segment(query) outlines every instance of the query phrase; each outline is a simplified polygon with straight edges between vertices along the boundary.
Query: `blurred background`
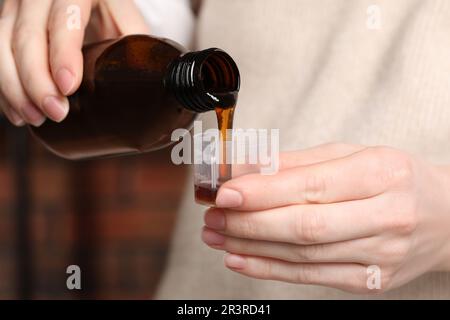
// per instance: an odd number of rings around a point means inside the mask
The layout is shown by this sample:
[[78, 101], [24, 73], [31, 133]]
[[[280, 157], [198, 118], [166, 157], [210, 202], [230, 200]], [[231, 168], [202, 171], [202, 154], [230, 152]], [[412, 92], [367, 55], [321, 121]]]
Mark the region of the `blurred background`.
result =
[[[48, 152], [31, 137], [26, 128], [13, 128], [0, 115], [0, 299], [147, 299], [153, 296], [165, 265], [175, 217], [187, 172], [185, 167], [173, 165], [170, 159], [170, 149], [142, 156], [79, 162], [71, 162], [59, 159]], [[82, 290], [69, 291], [66, 286], [66, 268], [70, 265], [79, 265], [82, 272]]]

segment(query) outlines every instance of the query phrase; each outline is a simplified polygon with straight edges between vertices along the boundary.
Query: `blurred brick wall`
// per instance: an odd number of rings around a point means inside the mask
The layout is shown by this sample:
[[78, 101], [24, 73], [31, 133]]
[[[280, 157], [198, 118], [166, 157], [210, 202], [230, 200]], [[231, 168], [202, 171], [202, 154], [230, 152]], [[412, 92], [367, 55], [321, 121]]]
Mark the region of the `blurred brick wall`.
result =
[[[59, 159], [50, 154], [20, 129], [13, 129], [3, 122], [0, 126], [0, 299], [21, 298], [94, 299], [145, 299], [152, 296], [164, 266], [176, 212], [183, 189], [186, 175], [185, 168], [172, 165], [169, 150], [139, 156], [74, 163]], [[66, 267], [72, 264], [80, 265], [82, 272], [82, 290], [78, 292], [68, 291], [66, 287]], [[17, 161], [14, 157], [14, 150], [20, 147], [17, 139], [26, 136], [28, 143], [25, 168], [17, 168]], [[22, 190], [29, 199], [29, 214], [23, 218], [19, 213], [21, 209], [15, 200]], [[22, 173], [28, 181], [29, 194], [17, 184], [17, 177]]]

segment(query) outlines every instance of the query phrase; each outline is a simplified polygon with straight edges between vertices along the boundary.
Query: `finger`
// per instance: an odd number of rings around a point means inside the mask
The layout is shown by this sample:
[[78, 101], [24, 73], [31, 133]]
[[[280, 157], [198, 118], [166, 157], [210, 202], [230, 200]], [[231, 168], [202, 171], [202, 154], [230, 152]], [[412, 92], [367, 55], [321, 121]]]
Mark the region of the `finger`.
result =
[[14, 0], [4, 0], [3, 3], [3, 5], [0, 5], [0, 19], [8, 18], [16, 16], [18, 4], [18, 1]]
[[[328, 143], [307, 149], [287, 152], [283, 152], [279, 154], [279, 170], [284, 170], [294, 168], [294, 167], [310, 165], [347, 156], [360, 151], [366, 148], [365, 146], [340, 143]], [[233, 176], [234, 178], [248, 174], [260, 172], [260, 165], [242, 164], [235, 164], [233, 167]]]
[[42, 125], [45, 120], [45, 116], [40, 111], [30, 100], [26, 94], [20, 81], [13, 55], [11, 46], [13, 27], [16, 19], [18, 6], [18, 1], [10, 0], [4, 3], [2, 14], [0, 21], [0, 42], [2, 45], [0, 52], [0, 91], [3, 96], [3, 109], [5, 114], [12, 123], [16, 125], [22, 125], [21, 119], [32, 125], [37, 126]]
[[385, 209], [389, 207], [389, 198], [381, 196], [369, 199], [331, 204], [313, 205], [294, 205], [261, 211], [245, 212], [214, 208], [207, 210], [204, 218], [206, 226], [228, 236], [247, 239], [270, 241], [299, 244], [314, 244], [338, 242], [373, 236], [387, 231], [392, 219], [394, 225], [396, 218], [387, 219]]
[[48, 48], [47, 27], [48, 17], [52, 1], [48, 0], [34, 1], [36, 0], [22, 0], [18, 16], [15, 25], [12, 46], [17, 69], [24, 89], [28, 96], [39, 109], [51, 119], [60, 123], [67, 116], [69, 109], [68, 99], [61, 95], [53, 80], [50, 72], [48, 56]]
[[297, 284], [316, 285], [321, 285], [339, 289], [355, 293], [366, 293], [373, 292], [367, 287], [368, 273], [366, 266], [358, 264], [300, 264], [281, 261], [273, 259], [227, 254], [224, 259], [225, 265], [232, 270], [239, 273], [256, 279], [273, 280], [293, 283]]
[[54, 1], [51, 8], [48, 26], [49, 36], [49, 52], [51, 72], [56, 83], [61, 93], [67, 96], [74, 93], [81, 83], [83, 71], [83, 60], [82, 49], [84, 38], [84, 32], [90, 16], [91, 8], [91, 0], [60, 0]]
[[407, 173], [403, 159], [398, 160], [385, 154], [384, 148], [373, 147], [365, 149], [345, 157], [306, 166], [302, 166], [280, 171], [276, 175], [266, 176], [257, 174], [247, 175], [228, 181], [220, 188], [216, 201], [217, 207], [228, 208], [233, 208], [241, 210], [258, 210], [295, 204], [318, 203], [329, 203], [368, 198], [379, 194], [387, 190], [391, 182]]
[[117, 28], [122, 35], [135, 34], [149, 34], [149, 28], [144, 18], [137, 7], [133, 0], [106, 0], [105, 2], [114, 21]]
[[283, 170], [301, 166], [309, 165], [331, 160], [340, 158], [348, 156], [355, 153], [363, 150], [367, 148], [366, 146], [350, 144], [338, 143], [328, 143], [314, 147], [304, 150], [281, 153], [280, 158], [280, 169]]
[[4, 113], [2, 114], [14, 125], [20, 127], [26, 124], [25, 123], [25, 122], [21, 116], [8, 104], [4, 98], [0, 95], [0, 113]]
[[114, 39], [122, 36], [111, 16], [110, 11], [107, 5], [104, 1], [93, 1], [93, 9], [91, 13], [91, 17], [88, 26], [86, 30], [85, 39], [85, 43], [90, 43], [99, 41], [107, 39]]
[[374, 241], [372, 238], [368, 238], [327, 244], [313, 245], [296, 245], [276, 242], [251, 240], [225, 236], [206, 227], [205, 227], [202, 233], [202, 240], [209, 246], [215, 249], [224, 251], [235, 254], [262, 257], [277, 259], [288, 262], [303, 263], [359, 263], [368, 265], [376, 262], [377, 258], [371, 255]]

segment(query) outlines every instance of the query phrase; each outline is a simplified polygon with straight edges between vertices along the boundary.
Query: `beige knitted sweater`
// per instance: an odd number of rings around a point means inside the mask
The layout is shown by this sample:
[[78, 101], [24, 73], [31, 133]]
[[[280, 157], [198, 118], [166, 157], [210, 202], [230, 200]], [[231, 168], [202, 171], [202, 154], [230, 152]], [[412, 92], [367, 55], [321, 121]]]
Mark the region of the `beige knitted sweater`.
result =
[[[436, 163], [450, 163], [450, 0], [206, 0], [198, 26], [198, 48], [217, 46], [229, 51], [236, 59], [242, 74], [242, 88], [235, 125], [244, 128], [281, 128], [282, 149], [300, 149], [332, 141], [339, 141], [372, 145], [390, 145], [419, 155]], [[261, 299], [364, 298], [323, 287], [307, 286], [249, 279], [228, 270], [223, 266], [223, 254], [209, 249], [200, 240], [204, 208], [193, 203], [192, 181], [188, 183], [184, 202], [180, 210], [168, 268], [159, 291], [158, 298]], [[404, 286], [386, 294], [380, 298], [450, 298], [450, 274], [427, 274]]]

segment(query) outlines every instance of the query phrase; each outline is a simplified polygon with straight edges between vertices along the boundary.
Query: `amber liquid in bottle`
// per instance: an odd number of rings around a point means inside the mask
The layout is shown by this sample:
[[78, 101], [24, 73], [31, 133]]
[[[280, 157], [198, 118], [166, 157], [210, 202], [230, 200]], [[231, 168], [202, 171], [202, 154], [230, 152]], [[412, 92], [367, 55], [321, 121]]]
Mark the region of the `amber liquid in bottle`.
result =
[[82, 84], [77, 92], [69, 98], [70, 110], [68, 117], [61, 123], [47, 122], [39, 128], [30, 128], [34, 136], [39, 140], [51, 151], [61, 157], [73, 160], [142, 153], [157, 150], [172, 144], [171, 135], [175, 129], [191, 127], [198, 114], [219, 109], [229, 109], [234, 106], [240, 84], [239, 71], [232, 58], [220, 49], [211, 49], [195, 52], [188, 52], [179, 45], [171, 41], [144, 35], [134, 35], [115, 40], [110, 40], [86, 46], [83, 50], [84, 68]]
[[[69, 98], [70, 110], [68, 117], [61, 123], [47, 122], [39, 128], [30, 128], [33, 135], [45, 145], [50, 151], [63, 158], [75, 160], [150, 152], [172, 144], [171, 135], [175, 129], [184, 128], [189, 129], [200, 112], [216, 111], [222, 141], [228, 141], [227, 130], [232, 128], [234, 110], [240, 86], [240, 77], [238, 68], [232, 58], [222, 50], [214, 48], [196, 52], [188, 52], [177, 44], [171, 41], [144, 35], [134, 35], [115, 40], [110, 40], [86, 46], [83, 50], [84, 68], [82, 84], [77, 92]], [[196, 200], [201, 203], [214, 204], [217, 190], [206, 186], [196, 186]], [[231, 178], [231, 166], [221, 160], [218, 186]], [[226, 160], [226, 148], [222, 152], [222, 158]]]

